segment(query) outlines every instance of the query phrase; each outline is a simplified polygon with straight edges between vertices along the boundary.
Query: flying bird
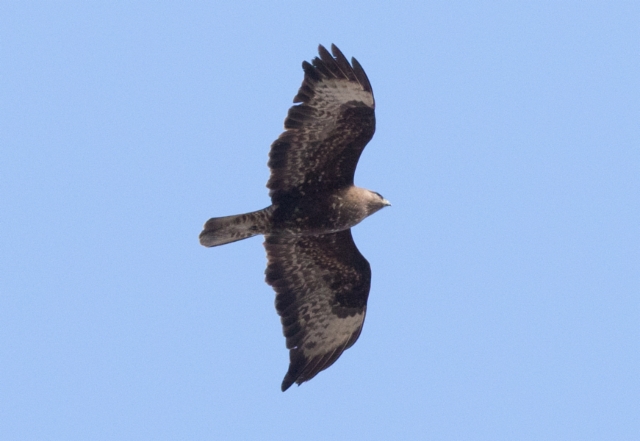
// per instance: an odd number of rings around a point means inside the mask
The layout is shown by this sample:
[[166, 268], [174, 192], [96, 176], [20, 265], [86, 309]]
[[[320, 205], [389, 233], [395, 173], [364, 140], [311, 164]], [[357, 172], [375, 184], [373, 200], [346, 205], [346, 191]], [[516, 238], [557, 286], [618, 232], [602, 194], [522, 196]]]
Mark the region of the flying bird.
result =
[[283, 392], [295, 382], [300, 385], [330, 366], [358, 339], [364, 322], [371, 280], [371, 267], [355, 245], [350, 229], [365, 218], [390, 204], [380, 194], [354, 185], [354, 175], [359, 157], [375, 131], [375, 103], [371, 85], [364, 70], [354, 57], [350, 63], [335, 45], [331, 46], [332, 55], [320, 44], [319, 55], [310, 62], [303, 61], [304, 79], [284, 122], [285, 130], [271, 146], [269, 157], [270, 177], [267, 183], [272, 204], [264, 209], [244, 214], [208, 219], [199, 237], [201, 245], [208, 247], [222, 245], [262, 234], [267, 255], [266, 281], [276, 292], [275, 306], [280, 317], [290, 356], [290, 364], [281, 386]]

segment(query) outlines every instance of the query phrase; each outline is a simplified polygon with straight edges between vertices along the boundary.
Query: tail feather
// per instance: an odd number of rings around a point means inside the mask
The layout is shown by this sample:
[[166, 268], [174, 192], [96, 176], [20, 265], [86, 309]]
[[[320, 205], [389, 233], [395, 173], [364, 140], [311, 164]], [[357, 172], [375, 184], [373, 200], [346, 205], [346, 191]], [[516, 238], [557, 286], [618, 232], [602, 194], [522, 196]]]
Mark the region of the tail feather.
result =
[[209, 219], [205, 224], [203, 230], [200, 234], [199, 238], [201, 245], [208, 247], [212, 247], [234, 242], [268, 232], [270, 223], [271, 206], [262, 210], [238, 215], [213, 218]]

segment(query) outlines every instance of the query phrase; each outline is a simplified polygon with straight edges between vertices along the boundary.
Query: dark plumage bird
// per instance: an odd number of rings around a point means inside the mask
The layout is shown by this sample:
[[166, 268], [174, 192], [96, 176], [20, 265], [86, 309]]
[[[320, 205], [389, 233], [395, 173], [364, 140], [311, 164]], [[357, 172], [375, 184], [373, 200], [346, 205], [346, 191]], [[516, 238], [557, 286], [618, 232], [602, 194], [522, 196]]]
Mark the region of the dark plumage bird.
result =
[[266, 281], [276, 292], [276, 309], [281, 318], [287, 347], [290, 351], [290, 365], [282, 384], [282, 390], [309, 380], [332, 364], [358, 339], [364, 322], [371, 278], [370, 265], [355, 246], [350, 228], [390, 203], [379, 194], [354, 185], [354, 175], [359, 156], [375, 132], [374, 98], [370, 83], [361, 65], [353, 57], [351, 65], [336, 45], [331, 46], [333, 57], [323, 46], [319, 46], [319, 55], [311, 63], [303, 62], [304, 80], [289, 111], [284, 123], [285, 130], [271, 146], [268, 165], [272, 171], [268, 183], [272, 205], [259, 211], [239, 215], [214, 218], [207, 221], [200, 236], [200, 244], [212, 247], [263, 234], [268, 258]]

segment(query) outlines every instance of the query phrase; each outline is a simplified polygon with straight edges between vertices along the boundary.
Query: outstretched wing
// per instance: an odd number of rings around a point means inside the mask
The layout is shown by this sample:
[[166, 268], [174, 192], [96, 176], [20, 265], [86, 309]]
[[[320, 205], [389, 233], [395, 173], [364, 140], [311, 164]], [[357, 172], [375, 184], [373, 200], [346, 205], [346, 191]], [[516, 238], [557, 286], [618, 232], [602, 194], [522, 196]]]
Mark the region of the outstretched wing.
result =
[[309, 380], [335, 362], [346, 349], [353, 345], [359, 336], [364, 322], [371, 278], [370, 265], [357, 249], [349, 229], [341, 232], [317, 236], [266, 236], [265, 245], [268, 257], [266, 280], [276, 291], [276, 309], [281, 318], [287, 347], [290, 351], [290, 365], [282, 384], [283, 391], [289, 388], [294, 382], [298, 384]]
[[351, 65], [335, 45], [331, 46], [333, 56], [320, 44], [319, 55], [311, 63], [303, 62], [305, 77], [293, 103], [302, 103], [291, 107], [284, 122], [285, 130], [271, 146], [268, 165], [271, 169], [271, 175], [267, 184], [273, 202], [278, 203], [279, 198], [288, 193], [307, 194], [317, 191], [332, 190], [352, 185], [356, 166], [361, 153], [375, 131], [374, 97], [370, 83], [361, 65], [353, 57]]

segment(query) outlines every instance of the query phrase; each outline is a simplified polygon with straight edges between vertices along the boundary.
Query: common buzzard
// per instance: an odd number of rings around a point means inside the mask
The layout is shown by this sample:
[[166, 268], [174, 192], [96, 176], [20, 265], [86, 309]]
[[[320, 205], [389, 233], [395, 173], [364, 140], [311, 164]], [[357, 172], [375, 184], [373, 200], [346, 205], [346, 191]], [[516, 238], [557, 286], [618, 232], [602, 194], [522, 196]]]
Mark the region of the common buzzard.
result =
[[390, 203], [378, 193], [354, 186], [354, 175], [359, 156], [375, 132], [374, 98], [370, 83], [361, 65], [353, 57], [351, 65], [336, 45], [331, 46], [333, 56], [320, 44], [319, 55], [310, 62], [303, 62], [304, 79], [292, 106], [284, 122], [285, 130], [271, 146], [268, 163], [271, 173], [268, 183], [272, 205], [259, 211], [239, 215], [214, 218], [207, 221], [199, 238], [202, 245], [212, 247], [263, 234], [268, 260], [265, 280], [276, 292], [275, 307], [280, 315], [287, 347], [290, 351], [290, 365], [282, 383], [283, 392], [295, 382], [300, 385], [331, 365], [358, 339], [364, 322], [371, 278], [370, 265], [355, 246], [350, 228]]

